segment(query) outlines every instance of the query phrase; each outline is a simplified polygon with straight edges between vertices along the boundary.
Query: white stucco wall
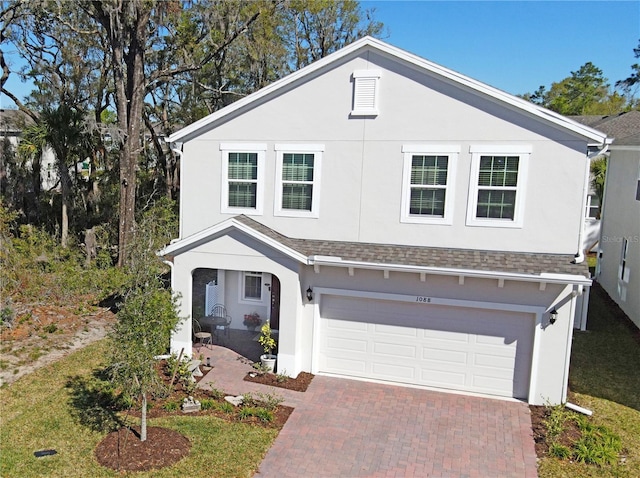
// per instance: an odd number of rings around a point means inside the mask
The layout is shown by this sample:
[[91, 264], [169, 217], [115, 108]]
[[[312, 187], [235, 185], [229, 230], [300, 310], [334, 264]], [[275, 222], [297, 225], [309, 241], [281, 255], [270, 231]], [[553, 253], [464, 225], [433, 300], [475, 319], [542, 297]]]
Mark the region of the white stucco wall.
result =
[[[386, 243], [402, 243], [440, 247], [563, 253], [574, 254], [578, 249], [578, 235], [582, 217], [586, 143], [567, 133], [563, 133], [517, 112], [371, 53], [368, 58], [358, 57], [343, 62], [324, 74], [289, 88], [279, 96], [220, 124], [184, 144], [184, 159], [182, 163], [182, 209], [181, 236], [185, 237], [234, 215], [221, 213], [220, 192], [222, 164], [221, 142], [258, 142], [267, 144], [263, 215], [255, 218], [285, 235], [301, 237], [301, 228], [307, 238]], [[508, 144], [531, 146], [523, 228], [466, 227], [471, 162], [470, 145]], [[455, 183], [452, 189], [454, 212], [452, 225], [430, 225], [401, 223], [403, 144], [446, 144], [460, 147]], [[274, 217], [275, 143], [308, 143], [324, 145], [319, 219]], [[380, 89], [380, 114], [375, 118], [350, 118], [353, 70], [367, 68], [382, 70]]]
[[[640, 201], [636, 200], [637, 183], [640, 176], [640, 147], [617, 147], [613, 146], [607, 168], [605, 196], [601, 224], [599, 272], [598, 281], [612, 298], [639, 328], [640, 326]], [[623, 238], [628, 240], [627, 261], [629, 283], [619, 279]]]

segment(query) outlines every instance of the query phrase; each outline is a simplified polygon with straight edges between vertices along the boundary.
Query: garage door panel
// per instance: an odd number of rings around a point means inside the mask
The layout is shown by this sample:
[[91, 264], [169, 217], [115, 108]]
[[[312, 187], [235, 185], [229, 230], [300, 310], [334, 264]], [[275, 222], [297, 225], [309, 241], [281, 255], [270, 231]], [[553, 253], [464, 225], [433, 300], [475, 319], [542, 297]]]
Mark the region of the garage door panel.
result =
[[358, 322], [343, 320], [330, 320], [327, 324], [327, 329], [334, 329], [342, 333], [350, 331], [356, 333], [361, 334], [367, 331], [368, 325], [363, 322]]
[[364, 360], [354, 360], [350, 358], [331, 357], [326, 360], [325, 364], [326, 368], [334, 371], [334, 373], [361, 376], [365, 376], [367, 362]]
[[432, 386], [446, 388], [455, 388], [463, 390], [465, 389], [465, 384], [466, 374], [463, 372], [458, 372], [439, 370], [422, 370], [421, 378], [421, 382], [428, 383]]
[[374, 355], [386, 355], [393, 358], [417, 359], [417, 349], [415, 346], [391, 343], [375, 342], [373, 345], [373, 351]]
[[443, 306], [332, 296], [323, 296], [320, 306], [320, 330], [318, 371], [367, 378], [523, 398], [527, 398], [533, 339], [533, 314]]
[[515, 365], [513, 357], [506, 356], [492, 355], [476, 353], [474, 356], [474, 360], [473, 364], [479, 367], [490, 367], [494, 369], [502, 369], [512, 371]]
[[397, 381], [399, 378], [408, 381], [414, 381], [416, 378], [416, 373], [415, 368], [411, 366], [395, 365], [384, 363], [374, 363], [372, 365], [372, 373], [370, 378], [376, 378]]
[[433, 364], [441, 362], [449, 364], [466, 364], [468, 359], [468, 354], [463, 351], [458, 351], [442, 349], [437, 349], [426, 347], [422, 347], [422, 360]]
[[333, 337], [327, 337], [327, 348], [336, 352], [361, 352], [363, 353], [367, 351], [367, 346], [368, 342], [366, 340], [358, 339], [343, 338]]
[[418, 331], [412, 328], [388, 325], [373, 324], [375, 334], [382, 335], [397, 336], [403, 338], [418, 338]]

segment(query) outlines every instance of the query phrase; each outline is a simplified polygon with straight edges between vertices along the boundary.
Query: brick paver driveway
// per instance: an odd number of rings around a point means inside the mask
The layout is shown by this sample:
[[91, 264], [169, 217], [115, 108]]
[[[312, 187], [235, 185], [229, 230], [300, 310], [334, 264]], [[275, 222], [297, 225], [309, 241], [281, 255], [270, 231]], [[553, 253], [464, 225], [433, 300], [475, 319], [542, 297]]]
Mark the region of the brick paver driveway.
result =
[[[320, 376], [316, 376], [305, 393], [276, 390], [295, 409], [261, 464], [257, 476], [267, 478], [363, 477], [536, 477], [536, 460], [528, 406], [522, 403], [436, 392], [411, 388]], [[248, 366], [239, 361], [237, 355], [227, 349], [214, 347], [212, 358], [215, 368], [207, 379], [215, 381], [215, 386], [233, 393], [243, 393], [252, 389], [264, 391], [263, 386], [239, 381]]]

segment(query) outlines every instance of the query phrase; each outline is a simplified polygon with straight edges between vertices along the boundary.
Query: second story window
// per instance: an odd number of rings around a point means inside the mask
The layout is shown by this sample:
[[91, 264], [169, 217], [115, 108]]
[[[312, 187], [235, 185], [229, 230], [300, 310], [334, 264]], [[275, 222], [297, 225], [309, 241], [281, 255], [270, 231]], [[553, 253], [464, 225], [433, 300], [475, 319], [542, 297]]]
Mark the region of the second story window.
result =
[[276, 145], [277, 156], [276, 189], [276, 197], [274, 214], [281, 216], [312, 217], [318, 217], [320, 188], [320, 170], [323, 146], [319, 145]]
[[262, 214], [263, 202], [262, 195], [264, 176], [264, 160], [266, 145], [238, 144], [228, 144], [222, 143], [221, 148], [223, 153], [222, 164], [221, 210], [226, 213], [243, 214]]
[[527, 169], [530, 147], [516, 146], [483, 146], [471, 147], [472, 157], [472, 171], [467, 218], [467, 225], [478, 226], [509, 227], [522, 227], [523, 222], [524, 202]]
[[401, 222], [445, 224], [452, 224], [453, 202], [452, 189], [455, 176], [455, 169], [459, 152], [459, 146], [437, 145], [404, 145], [403, 149], [404, 157], [402, 209]]

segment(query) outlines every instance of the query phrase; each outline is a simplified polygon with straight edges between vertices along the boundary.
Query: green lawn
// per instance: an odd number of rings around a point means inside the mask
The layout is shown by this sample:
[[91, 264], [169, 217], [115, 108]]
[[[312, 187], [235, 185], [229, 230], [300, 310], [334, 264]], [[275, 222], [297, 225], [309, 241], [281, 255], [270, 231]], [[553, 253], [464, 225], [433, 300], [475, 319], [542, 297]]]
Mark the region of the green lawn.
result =
[[[96, 426], [81, 425], [76, 408], [72, 405], [74, 390], [66, 385], [71, 377], [90, 378], [94, 370], [102, 365], [101, 358], [105, 356], [107, 344], [104, 340], [85, 348], [55, 363], [0, 389], [0, 477], [107, 477], [120, 475], [99, 465], [93, 455], [94, 448], [106, 434], [107, 430], [95, 431]], [[214, 417], [177, 416], [149, 421], [149, 426], [162, 426], [176, 430], [188, 437], [192, 444], [191, 452], [187, 457], [171, 467], [150, 473], [135, 473], [136, 476], [170, 477], [177, 476], [202, 477], [247, 477], [252, 476], [277, 434], [277, 430], [258, 427], [240, 423], [230, 423]], [[57, 455], [41, 458], [34, 458], [33, 451], [50, 448], [57, 449]]]
[[550, 458], [543, 459], [540, 464], [539, 473], [540, 478], [571, 477], [640, 477], [640, 345], [633, 338], [629, 329], [616, 318], [616, 309], [608, 301], [599, 287], [593, 287], [591, 294], [588, 321], [588, 331], [584, 332], [575, 331], [572, 352], [570, 376], [571, 401], [592, 410], [594, 424], [605, 426], [621, 437], [626, 463], [604, 468], [588, 466]]

